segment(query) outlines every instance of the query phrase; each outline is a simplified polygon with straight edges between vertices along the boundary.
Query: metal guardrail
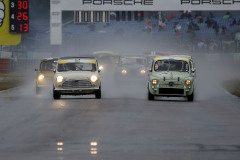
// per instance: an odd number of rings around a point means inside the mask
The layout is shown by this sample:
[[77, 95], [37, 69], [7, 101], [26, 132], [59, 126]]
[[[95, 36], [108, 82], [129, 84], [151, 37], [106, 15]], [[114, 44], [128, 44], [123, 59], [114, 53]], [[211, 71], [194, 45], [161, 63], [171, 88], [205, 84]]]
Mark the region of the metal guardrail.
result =
[[31, 59], [19, 59], [16, 61], [12, 59], [10, 59], [9, 62], [10, 65], [9, 66], [11, 72], [18, 72], [27, 73], [25, 72], [32, 73], [30, 72], [34, 73], [34, 70], [38, 68], [40, 61], [41, 60]]

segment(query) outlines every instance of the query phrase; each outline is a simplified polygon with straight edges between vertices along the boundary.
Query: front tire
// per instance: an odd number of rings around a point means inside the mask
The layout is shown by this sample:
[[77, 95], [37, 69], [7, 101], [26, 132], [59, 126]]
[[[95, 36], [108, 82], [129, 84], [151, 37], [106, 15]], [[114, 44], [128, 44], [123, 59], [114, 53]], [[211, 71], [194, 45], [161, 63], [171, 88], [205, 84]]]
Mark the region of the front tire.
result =
[[149, 92], [148, 93], [148, 100], [154, 100], [155, 96]]
[[191, 95], [187, 96], [187, 100], [190, 102], [192, 102], [194, 99], [194, 91]]
[[53, 90], [53, 98], [56, 99], [60, 99], [61, 98], [61, 94], [54, 89]]
[[96, 99], [101, 99], [101, 85], [98, 91], [96, 91], [95, 95]]
[[36, 95], [40, 95], [41, 89], [40, 87], [36, 87]]

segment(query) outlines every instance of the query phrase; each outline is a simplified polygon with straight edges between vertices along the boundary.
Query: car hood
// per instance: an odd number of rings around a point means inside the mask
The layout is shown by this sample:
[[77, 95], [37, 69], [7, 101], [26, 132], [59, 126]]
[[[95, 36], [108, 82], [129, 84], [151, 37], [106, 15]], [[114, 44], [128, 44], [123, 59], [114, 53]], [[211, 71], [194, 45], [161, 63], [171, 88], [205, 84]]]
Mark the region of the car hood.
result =
[[164, 79], [165, 77], [165, 80], [178, 80], [180, 77], [180, 79], [184, 79], [190, 76], [191, 75], [187, 72], [178, 72], [175, 71], [171, 72], [156, 72], [151, 76], [155, 76], [154, 77], [162, 79], [162, 78]]
[[54, 76], [56, 77], [61, 75], [62, 76], [63, 76], [65, 81], [68, 80], [89, 80], [89, 78], [93, 75], [97, 75], [96, 72], [92, 72], [80, 71], [71, 71], [67, 72], [59, 72]]
[[37, 75], [41, 75], [42, 74], [43, 75], [47, 78], [53, 78], [54, 74], [54, 72], [52, 71], [41, 71], [37, 73], [39, 74]]
[[146, 67], [143, 65], [125, 65], [127, 66], [122, 66], [121, 69], [135, 70], [141, 69], [145, 69]]

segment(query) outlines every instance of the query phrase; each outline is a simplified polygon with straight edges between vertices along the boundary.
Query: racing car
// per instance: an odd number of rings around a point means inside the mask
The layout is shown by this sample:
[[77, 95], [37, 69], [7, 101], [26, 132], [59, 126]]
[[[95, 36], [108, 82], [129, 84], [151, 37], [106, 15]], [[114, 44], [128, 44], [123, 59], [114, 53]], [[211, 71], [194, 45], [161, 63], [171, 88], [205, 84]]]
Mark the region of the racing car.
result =
[[101, 81], [98, 66], [97, 60], [93, 57], [64, 57], [59, 59], [57, 65], [54, 76], [53, 83], [53, 98], [56, 99], [60, 99], [62, 94], [63, 95], [83, 95], [94, 94], [97, 99], [101, 99]]
[[135, 56], [131, 57], [122, 57], [117, 68], [116, 67], [115, 76], [117, 79], [118, 80], [122, 80], [133, 79], [140, 78], [140, 79], [146, 76], [147, 74], [147, 62], [145, 57], [138, 57]]
[[185, 55], [170, 55], [168, 56], [159, 56], [154, 58], [151, 68], [149, 71], [148, 90], [148, 99], [150, 100], [154, 100], [155, 96], [180, 97], [187, 97], [188, 102], [189, 101], [193, 101], [194, 99], [194, 85], [196, 70], [194, 67], [193, 60], [191, 56]]
[[51, 85], [52, 85], [52, 79], [54, 75], [53, 69], [54, 70], [56, 68], [57, 60], [59, 59], [55, 58], [48, 58], [40, 60], [39, 68], [34, 70], [37, 72], [36, 81], [36, 94], [40, 94], [42, 89]]
[[118, 55], [118, 53], [111, 51], [97, 51], [93, 53], [94, 56], [97, 60], [99, 65], [99, 69], [104, 72], [107, 71], [112, 71], [112, 69], [114, 69], [118, 64], [120, 59], [120, 55]]

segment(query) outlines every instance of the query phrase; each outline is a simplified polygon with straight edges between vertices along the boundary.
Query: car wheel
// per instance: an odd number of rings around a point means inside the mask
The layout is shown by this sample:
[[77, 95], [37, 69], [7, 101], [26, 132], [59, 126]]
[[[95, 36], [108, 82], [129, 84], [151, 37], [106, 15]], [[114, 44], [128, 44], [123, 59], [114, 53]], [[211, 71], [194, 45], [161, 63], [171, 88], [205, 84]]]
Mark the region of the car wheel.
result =
[[194, 93], [190, 94], [192, 95], [187, 96], [187, 100], [190, 102], [192, 102], [194, 99]]
[[96, 91], [95, 95], [96, 99], [101, 99], [101, 86], [100, 89], [97, 91]]
[[53, 98], [56, 99], [60, 99], [61, 98], [61, 94], [55, 90], [53, 88]]
[[36, 87], [36, 94], [39, 95], [41, 91], [41, 88], [40, 87]]
[[149, 92], [148, 93], [148, 100], [154, 100], [155, 96]]

